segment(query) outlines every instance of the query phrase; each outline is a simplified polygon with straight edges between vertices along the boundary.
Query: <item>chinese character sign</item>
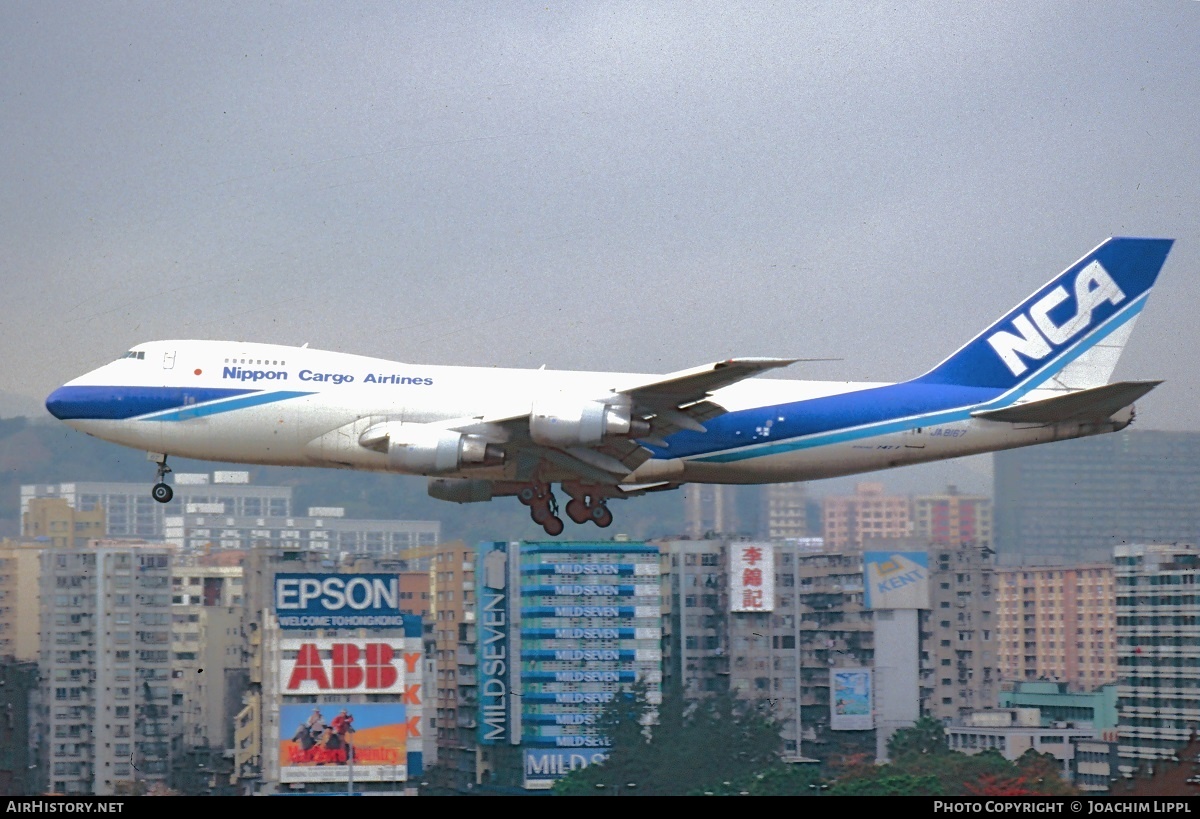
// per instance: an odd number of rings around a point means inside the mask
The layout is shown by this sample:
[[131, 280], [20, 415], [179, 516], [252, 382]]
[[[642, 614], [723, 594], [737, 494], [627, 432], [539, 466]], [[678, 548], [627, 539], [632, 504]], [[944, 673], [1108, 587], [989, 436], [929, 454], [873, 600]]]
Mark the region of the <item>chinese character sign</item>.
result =
[[774, 610], [775, 573], [774, 568], [774, 549], [770, 543], [730, 543], [730, 612], [770, 612]]

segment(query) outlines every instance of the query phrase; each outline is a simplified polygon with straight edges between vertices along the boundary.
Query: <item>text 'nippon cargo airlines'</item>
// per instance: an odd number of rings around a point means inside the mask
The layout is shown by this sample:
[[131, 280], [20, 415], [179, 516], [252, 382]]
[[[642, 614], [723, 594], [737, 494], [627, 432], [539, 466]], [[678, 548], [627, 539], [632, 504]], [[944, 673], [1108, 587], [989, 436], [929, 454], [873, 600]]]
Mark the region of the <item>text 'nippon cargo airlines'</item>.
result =
[[426, 366], [320, 350], [234, 341], [186, 340], [148, 342], [55, 390], [46, 400], [48, 411], [74, 428], [109, 441], [146, 451], [159, 468], [153, 498], [170, 502], [167, 456], [243, 463], [363, 469], [427, 476], [432, 497], [462, 503], [515, 495], [551, 537], [565, 528], [551, 485], [560, 484], [570, 520], [607, 527], [613, 518], [606, 501], [693, 483], [756, 484], [820, 479], [1121, 430], [1133, 420], [1133, 403], [1161, 381], [1108, 382], [1174, 240], [1111, 237], [928, 372], [912, 380], [892, 384], [796, 381], [751, 378], [798, 359], [735, 358], [664, 375]]

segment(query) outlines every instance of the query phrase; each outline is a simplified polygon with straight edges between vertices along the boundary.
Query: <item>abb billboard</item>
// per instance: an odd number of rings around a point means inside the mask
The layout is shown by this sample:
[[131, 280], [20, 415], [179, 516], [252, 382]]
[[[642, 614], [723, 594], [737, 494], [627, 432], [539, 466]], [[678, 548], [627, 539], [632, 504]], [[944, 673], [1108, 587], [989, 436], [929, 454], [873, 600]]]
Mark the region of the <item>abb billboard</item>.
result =
[[401, 694], [405, 704], [420, 705], [421, 669], [422, 654], [419, 640], [399, 639], [376, 640], [327, 638], [317, 639], [281, 640], [280, 672], [281, 693], [285, 695], [338, 694], [362, 693], [371, 694]]

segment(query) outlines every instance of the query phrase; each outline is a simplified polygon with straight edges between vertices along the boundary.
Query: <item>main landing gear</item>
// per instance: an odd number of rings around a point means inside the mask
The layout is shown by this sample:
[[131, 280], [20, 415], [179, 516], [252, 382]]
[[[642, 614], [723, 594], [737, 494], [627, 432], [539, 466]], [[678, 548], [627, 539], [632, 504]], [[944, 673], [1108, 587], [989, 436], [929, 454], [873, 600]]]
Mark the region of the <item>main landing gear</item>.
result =
[[[558, 536], [564, 529], [564, 523], [559, 516], [559, 507], [556, 499], [548, 484], [540, 481], [534, 481], [520, 490], [517, 495], [520, 502], [529, 507], [532, 520], [541, 525], [549, 536]], [[565, 508], [567, 516], [576, 523], [581, 524], [591, 521], [601, 528], [607, 528], [613, 521], [613, 516], [607, 506], [603, 495], [588, 493], [578, 486], [564, 484], [563, 488], [571, 497]]]
[[151, 495], [154, 500], [164, 504], [170, 502], [173, 497], [173, 490], [165, 481], [165, 476], [172, 471], [167, 465], [166, 461], [167, 457], [165, 454], [149, 453], [149, 459], [158, 464], [156, 482], [152, 488]]

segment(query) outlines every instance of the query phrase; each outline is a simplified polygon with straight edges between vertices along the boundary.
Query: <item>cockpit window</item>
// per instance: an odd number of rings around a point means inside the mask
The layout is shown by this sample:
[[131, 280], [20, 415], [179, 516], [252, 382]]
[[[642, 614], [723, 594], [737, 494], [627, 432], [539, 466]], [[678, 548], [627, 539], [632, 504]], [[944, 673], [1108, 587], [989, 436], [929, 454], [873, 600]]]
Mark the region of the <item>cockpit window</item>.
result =
[[145, 356], [145, 351], [135, 351], [131, 350], [122, 356], [123, 359], [133, 359], [144, 360]]

